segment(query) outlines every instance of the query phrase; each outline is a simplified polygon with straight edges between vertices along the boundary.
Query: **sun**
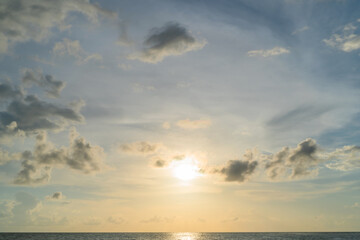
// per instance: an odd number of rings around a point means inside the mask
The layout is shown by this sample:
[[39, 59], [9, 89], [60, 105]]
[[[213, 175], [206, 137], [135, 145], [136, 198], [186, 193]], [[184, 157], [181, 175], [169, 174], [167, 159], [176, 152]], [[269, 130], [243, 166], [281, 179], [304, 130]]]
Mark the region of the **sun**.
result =
[[173, 175], [177, 178], [184, 181], [188, 181], [193, 179], [199, 176], [199, 170], [200, 170], [197, 163], [197, 160], [193, 158], [188, 157], [184, 159], [179, 161], [173, 162], [173, 167], [172, 165], [173, 171]]

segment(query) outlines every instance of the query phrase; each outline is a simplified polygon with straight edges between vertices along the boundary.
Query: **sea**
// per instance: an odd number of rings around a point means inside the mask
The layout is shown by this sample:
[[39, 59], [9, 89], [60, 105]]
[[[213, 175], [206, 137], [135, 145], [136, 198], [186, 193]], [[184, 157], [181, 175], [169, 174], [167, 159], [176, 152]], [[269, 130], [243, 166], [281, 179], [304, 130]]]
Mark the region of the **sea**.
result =
[[351, 239], [356, 239], [360, 240], [360, 232], [325, 232], [313, 233], [315, 232], [307, 233], [302, 232], [300, 233], [0, 233], [0, 240], [269, 240], [274, 239], [283, 240], [287, 239], [294, 240], [317, 240], [330, 239], [334, 240]]

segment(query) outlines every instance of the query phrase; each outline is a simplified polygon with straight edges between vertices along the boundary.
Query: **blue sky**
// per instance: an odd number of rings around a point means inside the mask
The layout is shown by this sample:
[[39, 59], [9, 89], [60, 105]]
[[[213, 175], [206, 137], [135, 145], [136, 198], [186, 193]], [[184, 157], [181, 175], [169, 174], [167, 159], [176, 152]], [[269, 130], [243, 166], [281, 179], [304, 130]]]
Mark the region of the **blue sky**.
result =
[[0, 231], [88, 231], [90, 225], [93, 231], [359, 231], [360, 197], [358, 193], [360, 159], [359, 102], [360, 6], [358, 1], [239, 1], [59, 1], [32, 0], [28, 1], [4, 1], [0, 3], [0, 144]]

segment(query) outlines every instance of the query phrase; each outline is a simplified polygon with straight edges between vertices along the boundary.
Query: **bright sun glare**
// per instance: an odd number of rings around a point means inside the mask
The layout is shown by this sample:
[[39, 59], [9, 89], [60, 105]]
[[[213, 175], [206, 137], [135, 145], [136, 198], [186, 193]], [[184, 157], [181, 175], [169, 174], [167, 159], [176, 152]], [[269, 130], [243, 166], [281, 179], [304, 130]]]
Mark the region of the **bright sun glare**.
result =
[[189, 157], [182, 160], [175, 162], [174, 163], [172, 167], [173, 169], [173, 175], [178, 179], [186, 181], [191, 180], [199, 176], [199, 168], [197, 165], [197, 161], [194, 159]]

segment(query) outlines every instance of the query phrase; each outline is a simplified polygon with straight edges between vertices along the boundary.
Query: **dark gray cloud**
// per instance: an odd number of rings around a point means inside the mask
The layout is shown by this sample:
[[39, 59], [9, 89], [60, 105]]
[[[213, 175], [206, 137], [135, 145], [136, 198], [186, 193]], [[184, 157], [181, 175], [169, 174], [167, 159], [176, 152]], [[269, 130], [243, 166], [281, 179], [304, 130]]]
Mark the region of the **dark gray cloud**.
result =
[[46, 132], [42, 132], [37, 135], [36, 140], [35, 148], [33, 152], [27, 151], [23, 152], [22, 170], [18, 174], [14, 181], [15, 184], [24, 185], [34, 185], [49, 182], [52, 168], [65, 166], [71, 169], [87, 174], [94, 173], [100, 171], [103, 160], [105, 156], [102, 148], [98, 146], [94, 146], [87, 142], [84, 138], [79, 136], [74, 127], [70, 132], [70, 143], [69, 147], [55, 148], [51, 142], [47, 141]]
[[21, 165], [22, 165], [22, 169], [21, 170], [17, 175], [13, 183], [19, 185], [34, 185], [46, 183], [50, 180], [51, 167], [45, 166], [39, 166], [36, 162], [29, 160], [24, 160]]
[[85, 15], [88, 19], [94, 23], [97, 23], [99, 14], [107, 16], [115, 16], [114, 12], [107, 11], [93, 4], [86, 0], [66, 0], [60, 1], [38, 0], [4, 0], [0, 2], [0, 53], [6, 53], [10, 46], [20, 42], [24, 42], [32, 40], [39, 42], [47, 38], [50, 34], [53, 28], [64, 29], [71, 27], [71, 25], [67, 24], [65, 21], [70, 12], [77, 12]]
[[123, 144], [119, 146], [119, 150], [128, 154], [135, 154], [148, 155], [156, 153], [162, 146], [162, 144], [160, 143], [152, 143], [144, 141], [140, 141], [142, 142], [135, 142], [131, 143]]
[[224, 176], [225, 177], [225, 181], [232, 182], [243, 182], [247, 180], [254, 172], [259, 162], [255, 161], [251, 161], [233, 160], [229, 160], [225, 166], [219, 168], [215, 168], [211, 171], [214, 173], [218, 173]]
[[160, 28], [155, 28], [151, 30], [149, 36], [145, 39], [144, 44], [145, 48], [140, 53], [136, 53], [128, 56], [129, 59], [138, 60], [149, 63], [156, 63], [162, 61], [165, 57], [170, 56], [182, 55], [187, 52], [196, 50], [200, 49], [206, 45], [206, 41], [200, 41], [193, 36], [191, 34], [186, 28], [182, 26], [178, 23], [171, 22]]
[[78, 123], [82, 122], [83, 118], [76, 106], [63, 106], [43, 101], [37, 97], [30, 94], [23, 99], [17, 99], [10, 102], [5, 111], [0, 111], [0, 133], [7, 134], [14, 134], [22, 131], [26, 133], [30, 133], [39, 130], [54, 130], [62, 128], [66, 123]]
[[270, 178], [275, 179], [283, 173], [286, 173], [286, 170], [291, 169], [291, 178], [298, 178], [306, 176], [317, 172], [316, 166], [324, 160], [316, 155], [319, 148], [314, 139], [308, 138], [302, 142], [297, 145], [297, 147], [292, 149], [288, 147], [285, 147], [280, 151], [272, 156], [270, 162], [267, 163], [266, 166], [267, 171]]
[[63, 192], [56, 192], [51, 195], [47, 196], [46, 195], [46, 199], [51, 200], [61, 200], [66, 197], [61, 193]]
[[153, 166], [159, 168], [160, 168], [164, 167], [168, 165], [168, 162], [167, 161], [160, 158], [158, 158], [153, 162]]
[[23, 94], [21, 90], [19, 89], [14, 88], [10, 83], [0, 83], [0, 103], [3, 101], [10, 99], [14, 99], [23, 97]]
[[30, 86], [33, 84], [36, 84], [44, 89], [49, 97], [58, 97], [65, 86], [65, 82], [57, 80], [56, 81], [52, 75], [45, 75], [40, 71], [35, 71], [31, 69], [23, 69], [22, 72], [23, 74], [22, 81], [25, 85]]

